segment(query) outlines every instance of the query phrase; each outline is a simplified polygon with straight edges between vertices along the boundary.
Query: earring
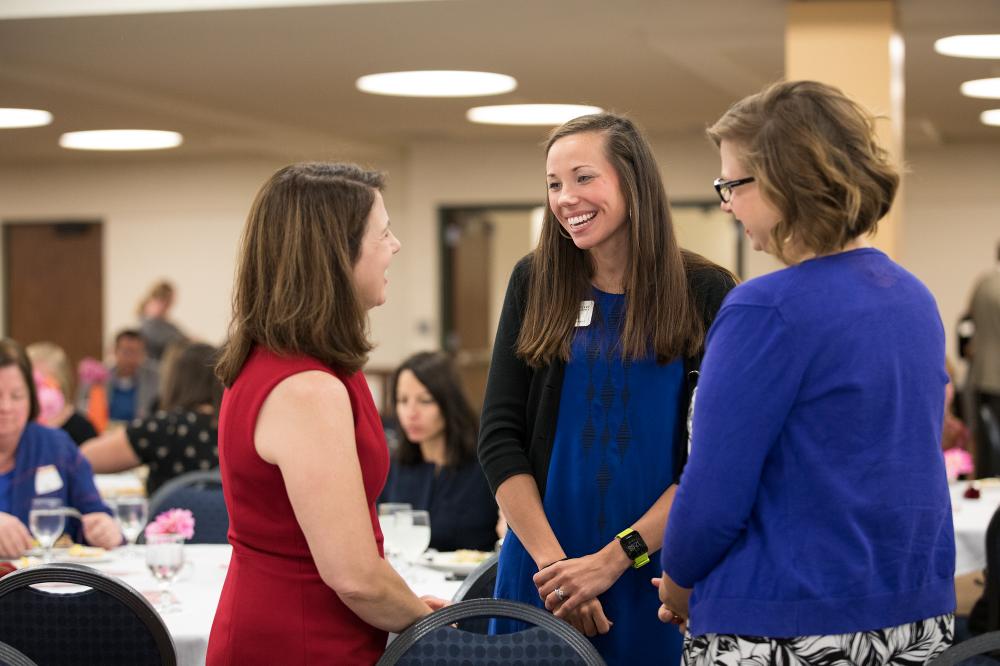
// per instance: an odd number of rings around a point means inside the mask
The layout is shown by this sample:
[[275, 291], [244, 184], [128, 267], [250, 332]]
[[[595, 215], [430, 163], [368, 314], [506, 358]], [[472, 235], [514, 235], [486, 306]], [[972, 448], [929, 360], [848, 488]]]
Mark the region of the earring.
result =
[[565, 232], [560, 224], [557, 223], [557, 231], [559, 235], [568, 240], [572, 241], [572, 237]]

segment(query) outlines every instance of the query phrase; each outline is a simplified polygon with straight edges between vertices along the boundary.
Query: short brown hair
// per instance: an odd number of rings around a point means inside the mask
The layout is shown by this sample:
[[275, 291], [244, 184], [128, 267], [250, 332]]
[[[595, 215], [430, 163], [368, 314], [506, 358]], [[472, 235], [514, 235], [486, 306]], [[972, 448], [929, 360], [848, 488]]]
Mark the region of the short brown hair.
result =
[[326, 163], [298, 163], [280, 169], [264, 184], [252, 205], [244, 231], [233, 296], [233, 318], [216, 372], [226, 386], [233, 384], [254, 344], [259, 344], [277, 353], [308, 355], [328, 365], [352, 372], [362, 367], [372, 346], [368, 339], [367, 314], [356, 293], [353, 281], [353, 266], [358, 260], [369, 214], [384, 180], [381, 174], [350, 164]]
[[821, 254], [837, 251], [854, 238], [875, 232], [878, 221], [888, 213], [899, 184], [898, 172], [891, 164], [887, 153], [876, 141], [874, 117], [836, 87], [813, 81], [778, 82], [736, 103], [706, 131], [717, 146], [724, 140], [737, 144], [741, 154], [741, 163], [757, 181], [761, 194], [780, 212], [781, 218], [770, 234], [777, 257], [787, 262], [786, 245], [791, 241], [799, 248]]
[[[627, 299], [621, 342], [622, 357], [628, 359], [643, 358], [652, 351], [659, 362], [664, 363], [684, 355], [694, 355], [702, 346], [705, 330], [688, 283], [687, 266], [694, 261], [692, 254], [681, 250], [676, 239], [666, 193], [658, 165], [647, 140], [630, 119], [611, 113], [601, 113], [576, 118], [553, 130], [545, 145], [546, 156], [557, 140], [579, 133], [593, 133], [603, 137], [605, 153], [616, 172], [630, 213], [627, 222], [629, 256], [624, 275], [624, 287]], [[591, 293], [590, 281], [594, 268], [589, 254], [560, 233], [561, 227], [550, 207], [546, 205], [540, 241], [532, 256], [532, 272], [524, 320], [517, 343], [517, 355], [535, 368], [559, 359], [568, 361], [573, 332], [581, 301]]]
[[39, 404], [30, 361], [22, 346], [12, 338], [0, 339], [0, 368], [14, 366], [18, 368], [26, 384], [29, 395], [30, 408], [28, 418], [29, 422], [35, 420], [39, 413]]

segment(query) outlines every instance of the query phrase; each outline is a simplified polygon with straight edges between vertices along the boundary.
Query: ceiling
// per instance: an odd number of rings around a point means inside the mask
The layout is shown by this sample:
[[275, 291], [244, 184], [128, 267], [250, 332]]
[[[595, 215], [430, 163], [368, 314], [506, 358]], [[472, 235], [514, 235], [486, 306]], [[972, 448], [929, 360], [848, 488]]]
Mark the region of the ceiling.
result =
[[[316, 4], [307, 6], [76, 16], [5, 12], [0, 1], [0, 105], [49, 109], [56, 116], [52, 126], [0, 131], [0, 165], [107, 163], [122, 161], [333, 155], [345, 149], [359, 156], [397, 152], [413, 141], [440, 140], [502, 141], [541, 138], [544, 129], [479, 126], [465, 121], [465, 109], [478, 104], [533, 102], [590, 103], [632, 115], [652, 135], [664, 137], [699, 133], [732, 102], [783, 75], [784, 0], [743, 0], [726, 3], [671, 0], [442, 0]], [[979, 111], [1000, 106], [1000, 101], [970, 100], [957, 93], [962, 80], [1000, 75], [1000, 61], [948, 58], [932, 52], [935, 38], [959, 33], [1000, 33], [1000, 0], [898, 0], [899, 26], [906, 45], [907, 140], [909, 145], [1000, 142], [1000, 128], [980, 125]], [[466, 99], [417, 99], [367, 95], [354, 89], [354, 79], [367, 73], [410, 69], [464, 69], [494, 71], [516, 76], [520, 87], [507, 95]], [[186, 144], [175, 150], [137, 155], [84, 153], [58, 148], [58, 136], [65, 131], [105, 128], [167, 129], [183, 132]], [[54, 0], [32, 0], [32, 7], [52, 5]], [[74, 0], [73, 7], [103, 4]]]

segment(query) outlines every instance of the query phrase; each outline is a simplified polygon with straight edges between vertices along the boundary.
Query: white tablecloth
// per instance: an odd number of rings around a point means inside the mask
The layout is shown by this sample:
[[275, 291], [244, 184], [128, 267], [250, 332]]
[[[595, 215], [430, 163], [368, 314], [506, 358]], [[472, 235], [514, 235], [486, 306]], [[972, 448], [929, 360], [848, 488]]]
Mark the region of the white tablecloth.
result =
[[986, 565], [985, 546], [985, 536], [988, 525], [994, 513], [1000, 505], [1000, 485], [990, 482], [983, 483], [980, 488], [980, 497], [976, 499], [968, 499], [963, 496], [970, 482], [961, 481], [950, 485], [956, 546], [956, 576], [982, 570]]
[[[231, 554], [230, 545], [186, 545], [185, 550], [186, 565], [173, 584], [172, 591], [180, 603], [180, 609], [166, 613], [164, 619], [174, 641], [180, 666], [197, 666], [205, 663], [208, 639]], [[93, 567], [123, 580], [141, 592], [156, 591], [158, 585], [145, 565], [143, 546], [136, 546], [136, 557], [126, 557], [121, 549], [113, 551], [108, 561], [88, 563]], [[452, 597], [460, 585], [460, 581], [448, 580], [445, 573], [418, 566], [404, 575], [407, 581], [418, 595], [428, 594], [447, 599]]]

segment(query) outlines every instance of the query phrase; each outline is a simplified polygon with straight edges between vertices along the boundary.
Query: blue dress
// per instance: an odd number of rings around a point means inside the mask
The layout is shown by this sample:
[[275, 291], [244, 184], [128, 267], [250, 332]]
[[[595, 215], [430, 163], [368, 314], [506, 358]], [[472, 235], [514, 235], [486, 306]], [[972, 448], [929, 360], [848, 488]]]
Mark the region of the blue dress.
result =
[[[626, 297], [593, 290], [595, 305], [590, 324], [576, 328], [561, 394], [560, 408], [543, 506], [553, 531], [568, 556], [579, 557], [597, 552], [642, 516], [672, 484], [673, 456], [676, 413], [684, 366], [681, 359], [661, 366], [651, 357], [624, 363], [618, 349]], [[658, 663], [672, 665], [679, 663], [683, 638], [676, 629], [657, 620], [658, 596], [649, 579], [660, 574], [656, 564], [626, 571], [611, 588], [599, 597], [605, 614], [614, 624], [608, 634], [590, 639], [609, 664], [624, 664], [652, 658]], [[514, 533], [508, 532], [499, 559], [496, 597], [544, 606], [531, 577], [537, 572], [536, 565]], [[515, 621], [496, 620], [491, 629], [500, 634], [524, 627]]]

